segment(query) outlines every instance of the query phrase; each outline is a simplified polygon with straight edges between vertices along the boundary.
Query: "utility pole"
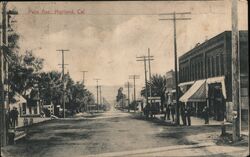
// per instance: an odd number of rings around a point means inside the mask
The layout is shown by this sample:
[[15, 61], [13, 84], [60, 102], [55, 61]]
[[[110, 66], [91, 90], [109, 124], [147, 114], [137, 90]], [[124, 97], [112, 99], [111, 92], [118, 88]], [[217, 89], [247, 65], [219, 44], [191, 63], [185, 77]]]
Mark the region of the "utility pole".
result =
[[234, 142], [239, 140], [241, 133], [241, 114], [240, 95], [240, 67], [239, 62], [240, 64], [239, 57], [239, 40], [238, 21], [238, 0], [232, 0], [232, 90], [232, 96], [233, 110], [237, 112], [237, 116], [234, 123], [233, 130], [233, 140]]
[[[136, 87], [135, 80], [138, 79], [139, 79], [139, 75], [131, 75], [130, 74], [129, 79], [133, 79], [134, 87], [134, 100], [137, 105], [136, 98]], [[136, 110], [136, 104], [134, 107], [134, 113]]]
[[131, 84], [130, 86], [129, 80], [125, 85], [126, 88], [127, 86], [128, 98], [128, 112], [130, 112], [130, 107], [129, 109], [130, 101], [130, 90]]
[[[148, 60], [149, 70], [149, 75], [150, 89], [150, 97], [152, 97], [152, 93], [151, 80], [151, 63], [150, 65], [151, 61], [152, 60]], [[148, 58], [153, 58], [153, 56], [150, 56], [150, 48], [148, 48]]]
[[137, 61], [143, 61], [144, 63], [145, 78], [145, 90], [146, 102], [146, 106], [148, 106], [148, 93], [147, 78], [147, 73], [146, 62], [149, 60], [154, 60], [150, 58], [149, 58], [146, 56], [142, 56], [140, 57], [136, 57], [137, 59]]
[[[149, 79], [150, 85], [149, 83], [150, 86], [149, 91], [150, 89], [150, 94], [149, 92], [150, 95], [150, 99], [151, 97], [150, 102], [150, 106], [152, 106], [152, 88], [151, 75], [151, 63], [150, 65], [151, 61], [150, 59], [148, 60], [149, 70]], [[148, 58], [154, 58], [152, 57], [154, 56], [150, 56], [150, 48], [148, 48]]]
[[[85, 73], [89, 72], [87, 71], [81, 71], [83, 74], [83, 85], [85, 85]], [[88, 104], [86, 104], [85, 109], [86, 113], [88, 109]]]
[[99, 88], [100, 88], [99, 92], [100, 90], [100, 105], [102, 105], [102, 86], [100, 84]]
[[102, 79], [97, 78], [93, 80], [96, 80], [97, 86], [96, 85], [97, 91], [97, 110], [99, 110], [99, 105], [98, 107], [99, 102], [98, 98], [99, 100], [98, 91], [98, 81]]
[[68, 65], [64, 63], [64, 53], [70, 50], [60, 49], [55, 51], [60, 51], [62, 54], [62, 64], [59, 65], [62, 65], [62, 76], [63, 90], [63, 97], [62, 101], [63, 105], [63, 116], [65, 119], [65, 81], [64, 76], [65, 74], [64, 73], [65, 65]]
[[7, 143], [7, 134], [6, 113], [6, 108], [5, 101], [6, 103], [5, 94], [5, 89], [4, 87], [6, 75], [6, 69], [5, 65], [7, 64], [6, 60], [4, 59], [4, 55], [8, 53], [3, 52], [6, 50], [2, 47], [4, 47], [8, 45], [7, 28], [7, 2], [2, 2], [2, 9], [1, 7], [2, 12], [1, 19], [2, 29], [0, 33], [0, 44], [1, 48], [0, 53], [0, 76], [1, 74], [0, 83], [0, 123], [1, 138], [0, 141], [0, 156], [1, 154], [1, 147], [6, 145]]
[[162, 18], [158, 20], [169, 20], [173, 21], [174, 29], [174, 47], [175, 63], [175, 76], [176, 86], [175, 84], [176, 92], [176, 125], [179, 125], [180, 124], [179, 113], [179, 99], [178, 82], [178, 74], [177, 63], [178, 65], [177, 60], [177, 49], [176, 32], [176, 21], [179, 20], [191, 20], [191, 18], [176, 18], [176, 15], [184, 15], [191, 14], [191, 12], [177, 12], [179, 13], [174, 12], [172, 13], [164, 13], [159, 15], [170, 15], [174, 17], [172, 18], [168, 18], [162, 19]]
[[87, 71], [81, 71], [83, 74], [83, 83], [85, 86], [85, 73], [89, 72]]

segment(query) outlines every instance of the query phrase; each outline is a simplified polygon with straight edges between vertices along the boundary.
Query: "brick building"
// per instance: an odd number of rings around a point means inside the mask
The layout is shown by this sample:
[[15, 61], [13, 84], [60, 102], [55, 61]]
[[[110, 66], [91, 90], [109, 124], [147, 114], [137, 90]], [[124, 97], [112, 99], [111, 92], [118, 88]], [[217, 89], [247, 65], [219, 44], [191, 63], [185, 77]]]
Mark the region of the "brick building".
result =
[[[181, 90], [181, 94], [180, 101], [192, 105], [195, 109], [195, 114], [200, 117], [202, 109], [205, 105], [209, 106], [210, 114], [214, 119], [218, 120], [222, 120], [225, 118], [230, 121], [232, 117], [232, 112], [233, 108], [232, 101], [232, 64], [231, 57], [232, 53], [231, 36], [231, 31], [225, 31], [210, 39], [205, 41], [204, 43], [198, 44], [191, 50], [186, 53], [179, 58], [179, 86]], [[239, 34], [240, 67], [240, 84], [241, 98], [242, 116], [243, 120], [247, 120], [248, 116], [249, 93], [248, 92], [249, 88], [249, 84], [248, 80], [249, 72], [248, 63], [249, 65], [248, 56], [248, 31], [240, 31]]]

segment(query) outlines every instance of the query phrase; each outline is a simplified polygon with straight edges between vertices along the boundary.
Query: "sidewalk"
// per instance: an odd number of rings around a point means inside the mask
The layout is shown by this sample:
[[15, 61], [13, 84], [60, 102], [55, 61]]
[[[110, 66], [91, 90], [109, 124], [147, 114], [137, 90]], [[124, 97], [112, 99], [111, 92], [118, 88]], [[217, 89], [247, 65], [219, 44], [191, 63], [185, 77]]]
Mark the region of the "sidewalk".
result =
[[[36, 117], [18, 117], [18, 126], [16, 126], [16, 128], [20, 128], [24, 126], [24, 118], [27, 118], [28, 120], [28, 126], [33, 124], [38, 123], [45, 121], [50, 120], [50, 118], [46, 118]], [[33, 122], [32, 120], [33, 118]]]
[[[15, 134], [14, 139], [14, 141], [16, 141], [26, 136], [27, 135], [26, 132], [25, 126], [29, 126], [34, 124], [43, 122], [51, 119], [49, 118], [34, 117], [18, 117], [18, 124], [15, 128], [14, 130], [10, 128], [10, 132], [13, 132]], [[26, 122], [25, 123], [25, 118], [26, 118]]]
[[[205, 124], [204, 119], [197, 117], [195, 117], [191, 116], [191, 125], [194, 126], [218, 126], [222, 125], [223, 121], [217, 121], [212, 118], [209, 119], [209, 124]], [[246, 130], [241, 130], [241, 134], [244, 135], [249, 136], [249, 134], [248, 129]], [[164, 117], [164, 114], [160, 114], [162, 115], [156, 115], [155, 117], [159, 119], [160, 120], [162, 120], [161, 116], [162, 117]], [[232, 125], [232, 123], [228, 122], [224, 122], [224, 125]], [[173, 121], [169, 120], [165, 120], [165, 122], [167, 122], [171, 123]], [[182, 125], [182, 121], [180, 118], [180, 122]]]
[[[219, 121], [213, 120], [211, 117], [209, 120], [209, 124], [205, 124], [204, 119], [197, 117], [195, 117], [191, 116], [191, 125], [194, 126], [211, 125], [209, 126], [214, 125], [221, 125], [223, 122], [224, 121]], [[156, 118], [160, 120], [164, 120], [162, 119], [164, 116], [164, 114], [158, 114], [160, 115], [155, 115], [155, 119]], [[228, 122], [224, 122], [225, 126], [226, 125], [230, 125], [233, 123]], [[169, 120], [165, 120], [165, 122], [167, 122], [171, 123], [173, 121]], [[182, 121], [180, 117], [180, 122], [182, 125]]]
[[[223, 122], [224, 121], [217, 121], [212, 118], [209, 119], [209, 124], [205, 124], [204, 119], [197, 117], [195, 117], [191, 116], [191, 126], [221, 126]], [[175, 123], [171, 120], [163, 120], [164, 114], [158, 114], [153, 117], [161, 121], [165, 122], [169, 124], [173, 124]], [[248, 128], [246, 129], [242, 129], [241, 131], [241, 135], [249, 136], [249, 133]], [[232, 123], [228, 122], [224, 122], [224, 125], [228, 126], [232, 126]], [[144, 116], [142, 112], [137, 112], [135, 113], [139, 116]], [[229, 133], [232, 133], [232, 130], [231, 129], [226, 131]], [[180, 117], [180, 123], [182, 126], [182, 121]]]

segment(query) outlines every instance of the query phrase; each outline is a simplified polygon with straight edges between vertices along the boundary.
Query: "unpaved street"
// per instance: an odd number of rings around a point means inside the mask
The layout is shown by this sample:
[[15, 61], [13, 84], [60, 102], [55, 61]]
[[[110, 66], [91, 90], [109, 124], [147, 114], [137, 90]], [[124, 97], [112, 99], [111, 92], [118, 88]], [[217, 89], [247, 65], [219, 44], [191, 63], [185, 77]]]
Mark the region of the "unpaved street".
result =
[[150, 150], [160, 152], [161, 147], [181, 146], [179, 148], [196, 144], [196, 143], [186, 139], [186, 135], [194, 135], [198, 133], [215, 131], [219, 127], [204, 127], [196, 126], [188, 127], [178, 126], [180, 127], [170, 126], [157, 122], [144, 120], [139, 118], [132, 113], [125, 113], [118, 111], [114, 111], [112, 112], [104, 113], [90, 117], [60, 120], [54, 120], [32, 126], [29, 130], [28, 136], [25, 139], [18, 141], [16, 145], [5, 147], [11, 156], [18, 157], [73, 157], [91, 155], [102, 154], [116, 152], [126, 152], [140, 150], [146, 152]]

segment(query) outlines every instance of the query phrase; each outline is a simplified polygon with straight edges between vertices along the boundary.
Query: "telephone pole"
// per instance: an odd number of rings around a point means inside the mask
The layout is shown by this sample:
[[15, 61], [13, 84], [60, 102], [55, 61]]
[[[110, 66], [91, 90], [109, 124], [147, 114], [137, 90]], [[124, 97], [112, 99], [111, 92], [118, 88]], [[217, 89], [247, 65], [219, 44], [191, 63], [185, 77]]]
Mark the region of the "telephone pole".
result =
[[98, 89], [98, 81], [102, 79], [97, 78], [93, 80], [96, 80], [97, 86], [96, 85], [97, 91], [97, 110], [99, 110], [99, 105], [98, 107], [99, 102], [98, 98], [99, 100]]
[[83, 83], [85, 86], [85, 73], [89, 72], [87, 71], [81, 71], [83, 74]]
[[140, 57], [136, 57], [137, 59], [137, 61], [143, 61], [144, 62], [144, 66], [145, 78], [145, 89], [146, 103], [146, 107], [148, 104], [148, 93], [147, 78], [147, 71], [146, 62], [149, 60], [153, 60], [153, 59], [146, 56], [142, 56]]
[[0, 78], [0, 112], [0, 131], [1, 135], [0, 142], [0, 156], [1, 154], [1, 147], [6, 145], [7, 144], [7, 140], [6, 117], [6, 107], [5, 103], [6, 101], [5, 94], [4, 81], [6, 77], [6, 69], [5, 65], [7, 64], [5, 59], [4, 57], [5, 53], [6, 55], [4, 47], [9, 44], [6, 42], [8, 41], [7, 32], [7, 2], [2, 2], [1, 11], [2, 9], [1, 21], [0, 21], [2, 25], [2, 30], [0, 30], [0, 44], [1, 48], [0, 53]]
[[150, 85], [149, 83], [150, 86], [149, 91], [150, 89], [150, 93], [149, 93], [151, 98], [150, 101], [150, 105], [152, 105], [152, 88], [151, 75], [151, 64], [150, 64], [153, 59], [153, 56], [150, 56], [150, 48], [148, 48], [148, 58], [152, 58], [152, 60], [149, 59], [148, 61], [149, 69], [149, 79]]
[[100, 105], [102, 105], [102, 86], [100, 84], [99, 89], [100, 87], [99, 93], [100, 91]]
[[128, 98], [128, 112], [130, 112], [130, 107], [129, 109], [130, 101], [130, 90], [131, 84], [130, 86], [129, 80], [125, 85], [126, 88], [127, 86]]
[[191, 18], [176, 18], [176, 15], [187, 15], [192, 13], [190, 12], [177, 12], [179, 13], [174, 12], [172, 13], [164, 13], [159, 15], [170, 15], [174, 17], [172, 18], [164, 18], [164, 19], [162, 18], [158, 20], [169, 20], [173, 21], [174, 31], [174, 47], [175, 63], [175, 76], [176, 86], [175, 84], [176, 92], [176, 124], [178, 125], [180, 124], [179, 113], [179, 99], [178, 82], [178, 76], [177, 63], [178, 65], [177, 60], [177, 49], [176, 32], [176, 21], [179, 20], [191, 20]]
[[134, 83], [134, 101], [136, 101], [136, 93], [135, 84], [135, 80], [140, 78], [140, 75], [129, 75], [129, 79], [133, 79]]
[[58, 49], [60, 50], [55, 50], [61, 52], [62, 54], [62, 64], [59, 65], [62, 65], [62, 76], [63, 90], [63, 97], [62, 101], [63, 105], [63, 116], [65, 119], [65, 81], [64, 76], [65, 74], [64, 73], [65, 65], [68, 65], [64, 63], [64, 53], [70, 50], [62, 49]]
[[139, 75], [131, 75], [130, 74], [129, 79], [133, 79], [134, 87], [134, 94], [133, 92], [134, 96], [132, 97], [134, 97], [134, 101], [136, 101], [136, 87], [135, 80], [138, 79], [139, 79]]
[[[87, 71], [81, 71], [83, 74], [83, 85], [85, 85], [85, 73], [89, 72]], [[87, 113], [88, 108], [88, 104], [86, 104], [85, 106], [85, 110]]]
[[241, 115], [240, 96], [240, 67], [239, 62], [240, 64], [239, 57], [239, 40], [238, 21], [238, 0], [232, 0], [232, 90], [232, 101], [234, 106], [233, 107], [237, 114], [234, 125], [233, 134], [233, 141], [237, 141], [240, 137], [241, 133]]

